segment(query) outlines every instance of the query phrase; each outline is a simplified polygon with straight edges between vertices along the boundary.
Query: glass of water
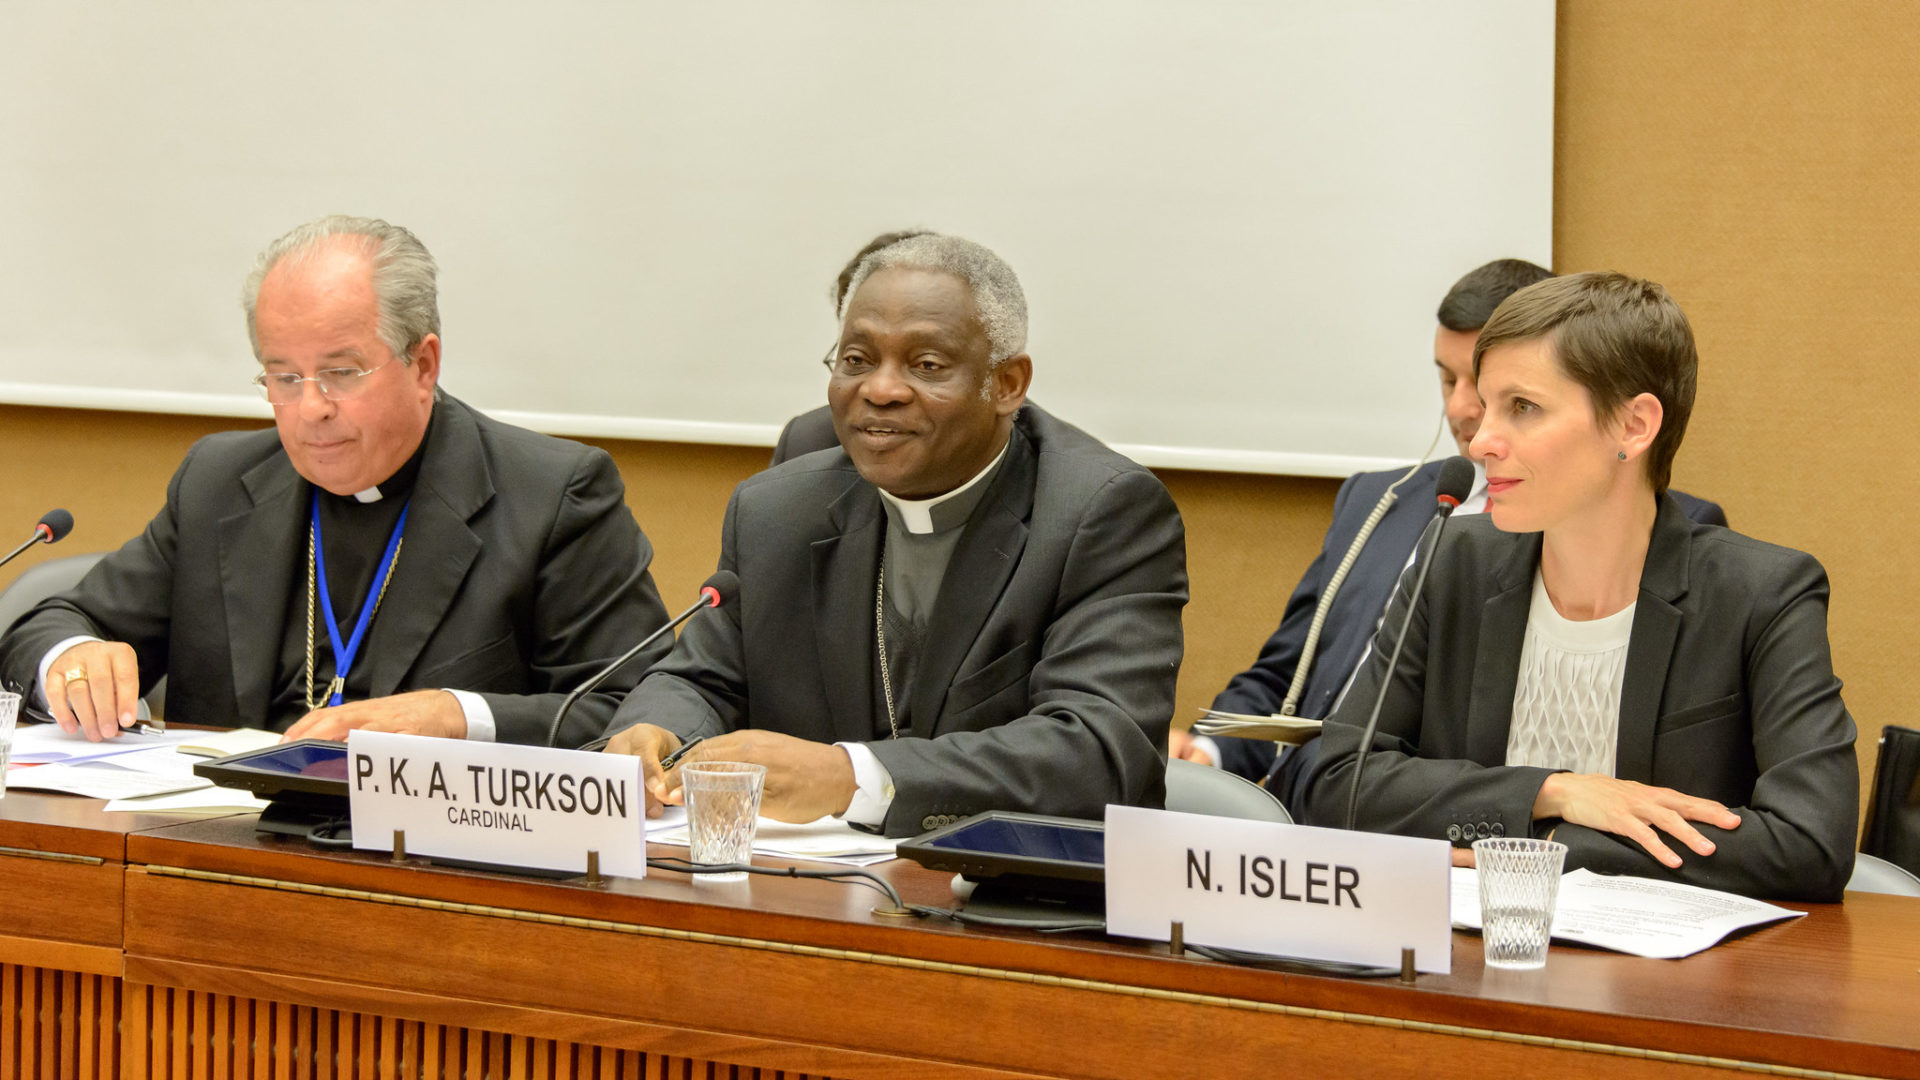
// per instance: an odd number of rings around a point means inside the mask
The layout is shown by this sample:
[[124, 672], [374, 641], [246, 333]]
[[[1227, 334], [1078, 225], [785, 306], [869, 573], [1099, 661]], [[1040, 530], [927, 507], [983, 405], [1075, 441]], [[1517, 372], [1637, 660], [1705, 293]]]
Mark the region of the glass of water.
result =
[[7, 771], [10, 766], [10, 756], [15, 727], [22, 699], [19, 694], [10, 692], [0, 692], [0, 797], [4, 797]]
[[1540, 968], [1545, 965], [1558, 887], [1567, 847], [1557, 842], [1522, 838], [1491, 838], [1473, 843], [1480, 893], [1485, 965], [1493, 968], [1524, 969]]
[[[740, 762], [706, 761], [678, 765], [687, 809], [691, 862], [708, 865], [749, 864], [766, 772], [765, 766]], [[729, 873], [699, 874], [697, 880], [739, 881], [748, 877], [744, 870]]]

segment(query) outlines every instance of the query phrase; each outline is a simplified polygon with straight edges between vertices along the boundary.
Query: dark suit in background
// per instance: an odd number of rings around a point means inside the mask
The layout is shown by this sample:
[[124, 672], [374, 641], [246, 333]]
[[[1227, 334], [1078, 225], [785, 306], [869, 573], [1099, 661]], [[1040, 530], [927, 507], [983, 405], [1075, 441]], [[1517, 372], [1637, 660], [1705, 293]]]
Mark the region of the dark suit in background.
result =
[[784, 425], [777, 439], [769, 468], [780, 465], [787, 461], [821, 449], [837, 448], [840, 444], [834, 430], [830, 407], [824, 405], [793, 417]]
[[[1441, 460], [1422, 465], [1398, 490], [1398, 498], [1374, 530], [1329, 608], [1297, 713], [1306, 718], [1325, 719], [1362, 658], [1420, 535], [1434, 513]], [[1213, 709], [1262, 716], [1280, 711], [1302, 652], [1315, 610], [1342, 558], [1380, 498], [1407, 469], [1355, 474], [1341, 485], [1323, 547], [1303, 575], [1284, 608], [1282, 620], [1251, 668], [1235, 676], [1213, 702]], [[1297, 816], [1302, 810], [1302, 778], [1320, 751], [1312, 742], [1289, 756], [1275, 772], [1276, 745], [1266, 740], [1216, 738], [1222, 767], [1254, 781], [1262, 780]], [[1716, 504], [1674, 491], [1687, 517], [1704, 524], [1726, 525], [1726, 516]]]
[[[369, 697], [436, 687], [477, 691], [488, 702], [501, 742], [541, 742], [562, 696], [667, 618], [648, 571], [651, 549], [625, 505], [622, 480], [605, 452], [495, 422], [448, 395], [436, 401], [397, 568], [360, 654], [371, 679]], [[63, 638], [85, 635], [129, 643], [136, 653], [144, 690], [169, 675], [168, 712], [177, 721], [224, 726], [264, 726], [285, 635], [305, 614], [290, 603], [295, 574], [304, 575], [311, 486], [294, 471], [275, 430], [215, 434], [196, 443], [170, 482], [165, 507], [141, 535], [107, 557], [71, 591], [37, 605], [0, 642], [0, 671], [10, 689], [31, 693], [45, 652]], [[561, 744], [577, 746], [602, 730], [622, 694], [665, 649], [635, 660], [573, 709]]]
[[[1811, 556], [1689, 521], [1676, 500], [1664, 498], [1656, 519], [1635, 610], [1621, 698], [1615, 775], [1720, 801], [1743, 819], [1732, 831], [1698, 825], [1718, 849], [1704, 858], [1678, 846], [1684, 866], [1671, 872], [1627, 837], [1555, 820], [1533, 821], [1532, 806], [1549, 769], [1504, 765], [1520, 657], [1541, 546], [1540, 534], [1501, 533], [1486, 517], [1465, 518], [1447, 526], [1385, 701], [1358, 798], [1358, 828], [1469, 843], [1476, 835], [1552, 836], [1569, 846], [1566, 867], [1678, 880], [1755, 897], [1837, 901], [1851, 872], [1858, 800], [1855, 730], [1831, 667], [1826, 625], [1828, 588], [1825, 572]], [[1342, 824], [1359, 737], [1389, 662], [1386, 648], [1375, 648], [1322, 738], [1323, 757], [1308, 782], [1307, 820], [1318, 825]], [[1397, 627], [1408, 600], [1405, 587], [1397, 593], [1387, 625]]]
[[888, 835], [908, 835], [958, 817], [993, 808], [1098, 818], [1108, 802], [1158, 806], [1164, 799], [1164, 750], [1182, 647], [1180, 612], [1187, 599], [1183, 527], [1171, 498], [1152, 473], [1029, 404], [1014, 422], [1005, 459], [957, 543], [938, 594], [911, 688], [910, 731], [888, 741], [883, 712], [876, 718], [875, 586], [886, 519], [877, 489], [861, 477], [843, 450], [814, 454], [749, 478], [734, 491], [723, 530], [720, 568], [740, 575], [740, 601], [735, 609], [689, 623], [676, 648], [622, 705], [612, 731], [646, 720], [686, 738], [752, 726], [821, 742], [866, 742], [891, 776], [896, 793], [882, 827]]

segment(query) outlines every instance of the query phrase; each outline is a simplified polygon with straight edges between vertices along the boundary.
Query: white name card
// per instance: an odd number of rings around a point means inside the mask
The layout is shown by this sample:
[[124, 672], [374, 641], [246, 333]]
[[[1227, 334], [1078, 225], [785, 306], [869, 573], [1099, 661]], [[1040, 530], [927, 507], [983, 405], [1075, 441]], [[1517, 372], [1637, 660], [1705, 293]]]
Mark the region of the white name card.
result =
[[392, 851], [394, 830], [404, 830], [407, 853], [525, 868], [585, 872], [588, 851], [598, 851], [601, 873], [638, 878], [645, 875], [645, 798], [639, 757], [355, 730], [348, 737], [348, 777], [352, 829], [355, 849]]
[[1186, 942], [1291, 957], [1399, 968], [1402, 947], [1413, 947], [1418, 971], [1447, 975], [1451, 967], [1450, 848], [1444, 841], [1243, 820], [1109, 805], [1104, 822], [1107, 932], [1149, 940], [1169, 940], [1171, 923], [1181, 921]]

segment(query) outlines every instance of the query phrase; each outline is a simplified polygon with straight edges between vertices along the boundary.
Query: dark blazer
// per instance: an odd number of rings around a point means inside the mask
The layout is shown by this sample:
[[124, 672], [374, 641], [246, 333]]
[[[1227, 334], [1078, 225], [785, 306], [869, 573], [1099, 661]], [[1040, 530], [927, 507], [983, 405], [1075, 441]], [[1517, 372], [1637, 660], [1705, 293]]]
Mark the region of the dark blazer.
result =
[[833, 426], [830, 408], [824, 405], [793, 417], [783, 427], [777, 439], [769, 467], [776, 466], [794, 458], [823, 449], [831, 449], [840, 445]]
[[[1330, 606], [1298, 709], [1299, 716], [1325, 719], [1364, 654], [1400, 576], [1434, 510], [1441, 460], [1424, 464], [1397, 489], [1397, 500], [1377, 525]], [[1405, 468], [1353, 475], [1341, 485], [1323, 546], [1289, 597], [1280, 623], [1252, 667], [1233, 678], [1212, 704], [1214, 709], [1258, 715], [1279, 712], [1301, 656], [1316, 607], [1352, 541], [1387, 489], [1408, 472]], [[1217, 738], [1223, 767], [1255, 781], [1268, 777], [1268, 787], [1298, 815], [1300, 811], [1300, 778], [1318, 753], [1318, 747], [1295, 753], [1274, 773], [1275, 745], [1267, 740]], [[1678, 492], [1672, 493], [1690, 519], [1704, 524], [1727, 525], [1727, 520], [1719, 505]]]
[[1158, 806], [1164, 799], [1164, 750], [1182, 647], [1180, 612], [1187, 599], [1183, 526], [1171, 498], [1152, 473], [1030, 404], [1016, 418], [1005, 460], [958, 542], [939, 593], [911, 690], [911, 737], [876, 741], [874, 595], [885, 515], [878, 494], [840, 449], [818, 452], [754, 476], [736, 487], [726, 514], [719, 566], [740, 575], [740, 602], [733, 610], [690, 622], [675, 649], [622, 704], [612, 731], [646, 720], [689, 737], [753, 726], [814, 740], [866, 742], [892, 777], [896, 793], [883, 826], [887, 835], [909, 835], [964, 815], [995, 808], [1098, 818], [1108, 802]]
[[[413, 495], [400, 562], [364, 648], [375, 696], [439, 687], [481, 692], [493, 712], [501, 741], [540, 742], [563, 695], [667, 619], [649, 573], [650, 547], [625, 505], [621, 478], [606, 452], [495, 422], [448, 395], [440, 396]], [[304, 573], [310, 485], [295, 472], [274, 430], [214, 434], [196, 443], [170, 482], [165, 506], [143, 533], [103, 560], [74, 589], [37, 605], [0, 642], [0, 676], [23, 695], [34, 686], [45, 651], [66, 637], [83, 634], [130, 643], [137, 654], [143, 691], [168, 674], [168, 713], [178, 721], [227, 726], [265, 724], [274, 669], [289, 621], [303, 617], [288, 605], [294, 575]], [[575, 746], [597, 734], [658, 651], [629, 665], [571, 712], [562, 744]]]
[[[1678, 847], [1684, 866], [1670, 872], [1626, 837], [1552, 820], [1532, 821], [1532, 806], [1549, 769], [1504, 765], [1518, 667], [1541, 545], [1540, 535], [1502, 533], [1484, 516], [1449, 524], [1418, 602], [1360, 786], [1359, 828], [1452, 840], [1461, 846], [1483, 835], [1547, 835], [1568, 844], [1567, 867], [1668, 878], [1751, 896], [1811, 900], [1838, 900], [1851, 872], [1858, 800], [1854, 728], [1832, 671], [1826, 627], [1829, 583], [1813, 557], [1687, 520], [1676, 501], [1664, 498], [1655, 522], [1634, 615], [1619, 718], [1616, 776], [1721, 801], [1743, 818], [1732, 831], [1699, 825], [1718, 850], [1705, 858]], [[1373, 651], [1323, 736], [1323, 756], [1308, 788], [1307, 817], [1311, 824], [1341, 824], [1360, 734], [1388, 665], [1385, 643]], [[1398, 627], [1411, 581], [1398, 591], [1386, 626]]]

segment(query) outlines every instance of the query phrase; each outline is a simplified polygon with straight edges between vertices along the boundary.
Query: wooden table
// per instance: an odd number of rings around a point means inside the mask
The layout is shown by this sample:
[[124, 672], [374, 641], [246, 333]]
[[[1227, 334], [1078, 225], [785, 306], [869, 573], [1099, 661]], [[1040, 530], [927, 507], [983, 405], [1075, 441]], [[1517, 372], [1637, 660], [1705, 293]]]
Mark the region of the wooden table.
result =
[[[36, 874], [31, 893], [15, 889], [16, 934], [0, 939], [7, 997], [0, 1076], [819, 1076], [856, 1077], [1362, 1075], [1849, 1075], [1920, 1077], [1920, 901], [1861, 894], [1682, 961], [1654, 961], [1556, 945], [1546, 970], [1520, 973], [1484, 969], [1478, 937], [1455, 935], [1453, 974], [1407, 985], [1265, 972], [1167, 956], [1163, 946], [963, 928], [944, 921], [883, 919], [870, 913], [880, 895], [859, 886], [770, 878], [718, 885], [667, 872], [595, 886], [389, 862], [385, 856], [316, 852], [303, 843], [255, 835], [250, 816], [168, 823], [97, 814], [86, 800], [10, 795], [0, 807], [0, 845], [99, 859], [84, 864], [10, 853], [0, 868]], [[880, 869], [911, 902], [949, 904], [948, 878], [901, 862]]]

